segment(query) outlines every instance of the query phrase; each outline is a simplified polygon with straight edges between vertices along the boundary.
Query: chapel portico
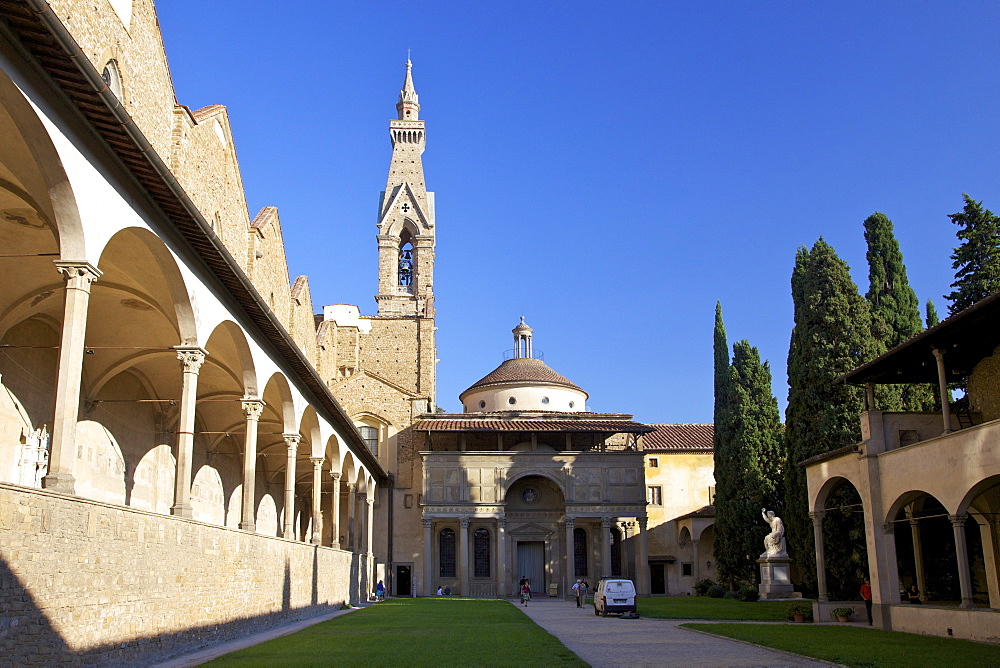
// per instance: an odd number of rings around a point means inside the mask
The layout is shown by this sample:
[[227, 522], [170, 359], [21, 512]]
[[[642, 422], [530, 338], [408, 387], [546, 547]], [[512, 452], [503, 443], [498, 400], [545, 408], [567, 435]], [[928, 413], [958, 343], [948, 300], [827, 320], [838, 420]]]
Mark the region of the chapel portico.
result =
[[[634, 577], [639, 593], [648, 593], [644, 461], [638, 438], [654, 428], [632, 421], [632, 415], [585, 413], [586, 392], [533, 356], [530, 328], [522, 320], [514, 330], [515, 351], [512, 357], [460, 395], [466, 413], [423, 415], [412, 427], [416, 440], [422, 439], [423, 484], [420, 507], [423, 526], [424, 570], [421, 593], [429, 596], [440, 586], [464, 596], [512, 596], [522, 575], [528, 578], [535, 595], [569, 596], [577, 577], [595, 581], [603, 576]], [[635, 548], [624, 550], [628, 537]]]

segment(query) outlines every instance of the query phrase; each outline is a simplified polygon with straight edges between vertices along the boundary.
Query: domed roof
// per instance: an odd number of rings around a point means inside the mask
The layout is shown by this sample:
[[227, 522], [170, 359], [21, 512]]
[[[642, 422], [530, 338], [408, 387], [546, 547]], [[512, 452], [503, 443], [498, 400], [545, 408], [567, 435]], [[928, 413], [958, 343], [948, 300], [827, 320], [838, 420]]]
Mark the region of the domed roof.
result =
[[520, 318], [520, 322], [511, 332], [516, 335], [523, 332], [530, 333], [534, 330], [526, 324], [522, 315]]
[[556, 385], [584, 392], [582, 389], [563, 376], [554, 371], [542, 361], [538, 359], [522, 357], [506, 360], [501, 365], [467, 389], [463, 395], [471, 390], [493, 385], [506, 384], [529, 384]]

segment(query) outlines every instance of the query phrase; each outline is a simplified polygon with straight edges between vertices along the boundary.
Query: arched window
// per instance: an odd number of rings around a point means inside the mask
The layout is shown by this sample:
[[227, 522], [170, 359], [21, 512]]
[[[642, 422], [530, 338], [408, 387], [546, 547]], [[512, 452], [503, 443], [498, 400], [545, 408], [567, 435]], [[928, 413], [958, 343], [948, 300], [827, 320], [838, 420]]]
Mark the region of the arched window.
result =
[[582, 528], [575, 528], [573, 533], [574, 547], [574, 575], [577, 577], [586, 577], [588, 574], [588, 561], [587, 538], [586, 530]]
[[413, 283], [414, 263], [414, 251], [409, 230], [404, 230], [400, 237], [400, 247], [398, 265], [398, 285], [410, 287]]
[[123, 96], [123, 91], [121, 78], [119, 69], [115, 60], [109, 60], [104, 67], [102, 71], [102, 78], [117, 98], [121, 100]]
[[490, 551], [490, 535], [488, 530], [484, 528], [478, 528], [474, 533], [474, 577], [490, 577], [491, 572], [490, 567], [491, 558]]
[[363, 439], [366, 443], [370, 451], [377, 456], [378, 454], [378, 442], [379, 440], [378, 429], [375, 427], [365, 425], [360, 427], [359, 430]]
[[439, 535], [439, 573], [440, 577], [450, 577], [452, 578], [456, 576], [456, 534], [454, 530], [450, 528], [446, 528], [441, 531]]

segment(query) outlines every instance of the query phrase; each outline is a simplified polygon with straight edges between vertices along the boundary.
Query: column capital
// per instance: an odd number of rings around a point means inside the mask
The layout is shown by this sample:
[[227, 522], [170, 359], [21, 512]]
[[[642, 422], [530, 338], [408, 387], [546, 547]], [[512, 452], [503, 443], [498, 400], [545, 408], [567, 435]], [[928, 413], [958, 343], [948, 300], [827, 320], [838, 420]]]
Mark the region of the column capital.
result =
[[320, 468], [325, 460], [324, 457], [311, 457], [310, 460], [314, 468]]
[[198, 374], [203, 363], [209, 352], [197, 346], [173, 346], [177, 353], [177, 359], [181, 362], [184, 373], [189, 373]]
[[883, 524], [883, 534], [890, 535], [894, 534], [895, 525], [892, 521], [887, 523]]
[[297, 449], [299, 443], [301, 439], [301, 435], [296, 433], [283, 433], [282, 436], [288, 448], [290, 453], [294, 453]]
[[341, 473], [339, 472], [331, 471], [330, 474], [331, 478], [335, 484], [339, 482], [341, 477]]
[[242, 409], [244, 414], [247, 419], [257, 421], [262, 413], [265, 404], [261, 399], [252, 397], [245, 397], [240, 400]]
[[505, 518], [499, 518], [496, 520], [498, 531], [505, 531], [507, 522]]
[[[367, 492], [365, 491], [357, 491], [355, 493], [358, 500], [364, 502], [367, 498]], [[356, 489], [357, 485], [355, 482], [355, 487]]]
[[824, 518], [826, 514], [826, 510], [822, 510], [816, 511], [809, 512], [809, 515], [812, 520], [815, 527], [821, 527]]
[[470, 524], [470, 517], [466, 516], [464, 516], [459, 518], [460, 522], [460, 527], [463, 529], [468, 529], [468, 528]]
[[98, 268], [85, 261], [70, 261], [56, 260], [54, 263], [58, 272], [62, 274], [69, 288], [89, 288], [90, 284], [99, 279], [102, 273]]
[[612, 518], [608, 517], [601, 517], [601, 527], [604, 529], [610, 529], [613, 524]]
[[422, 525], [425, 529], [429, 529], [432, 528], [433, 523], [433, 519], [429, 518], [421, 518], [421, 521]]
[[571, 516], [567, 515], [564, 519], [565, 525], [566, 523], [567, 528], [571, 528], [574, 527], [576, 518], [575, 516]]
[[647, 530], [648, 524], [648, 516], [641, 516], [637, 517], [637, 521], [639, 528], [643, 532]]
[[954, 528], [955, 527], [960, 528], [964, 526], [968, 517], [966, 514], [961, 514], [959, 515], [949, 515], [948, 518]]
[[347, 486], [349, 494], [350, 493], [355, 493], [355, 492], [357, 488], [357, 483], [355, 482], [347, 482]]

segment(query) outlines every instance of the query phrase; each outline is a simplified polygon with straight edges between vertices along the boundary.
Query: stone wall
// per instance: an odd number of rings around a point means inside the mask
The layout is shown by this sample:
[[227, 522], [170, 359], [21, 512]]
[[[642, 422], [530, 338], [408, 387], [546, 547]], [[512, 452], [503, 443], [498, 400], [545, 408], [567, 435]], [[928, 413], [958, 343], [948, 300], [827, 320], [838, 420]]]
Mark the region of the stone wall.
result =
[[971, 407], [982, 414], [982, 421], [985, 422], [1000, 418], [1000, 392], [995, 391], [1000, 384], [1000, 348], [993, 355], [982, 360], [974, 369], [969, 379], [968, 388]]
[[62, 663], [143, 664], [337, 607], [351, 598], [352, 555], [347, 552], [203, 524], [198, 522], [0, 483], [0, 664], [33, 665]]

